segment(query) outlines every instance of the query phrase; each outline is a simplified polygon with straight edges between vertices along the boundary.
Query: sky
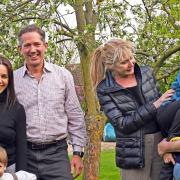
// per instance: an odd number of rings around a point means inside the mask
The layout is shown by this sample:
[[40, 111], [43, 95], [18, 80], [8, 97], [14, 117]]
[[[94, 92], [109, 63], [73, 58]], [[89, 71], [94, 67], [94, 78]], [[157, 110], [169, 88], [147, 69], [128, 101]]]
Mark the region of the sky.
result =
[[[62, 5], [60, 7], [59, 5], [59, 10], [67, 23], [71, 28], [76, 27], [76, 19], [74, 14], [68, 14], [74, 11], [72, 7], [69, 5], [66, 6]], [[128, 0], [126, 1], [133, 5], [138, 4], [142, 4], [142, 0]], [[122, 0], [116, 0], [116, 2], [122, 2]], [[131, 16], [131, 14], [128, 15]]]

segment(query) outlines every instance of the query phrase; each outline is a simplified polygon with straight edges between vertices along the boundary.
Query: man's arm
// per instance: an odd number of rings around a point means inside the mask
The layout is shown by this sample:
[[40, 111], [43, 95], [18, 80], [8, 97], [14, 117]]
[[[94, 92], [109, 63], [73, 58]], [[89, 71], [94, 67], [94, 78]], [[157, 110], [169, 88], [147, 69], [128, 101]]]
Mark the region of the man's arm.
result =
[[86, 144], [86, 130], [85, 123], [84, 114], [81, 108], [78, 98], [76, 94], [73, 77], [71, 73], [69, 71], [65, 70], [64, 69], [64, 74], [66, 82], [65, 97], [65, 103], [64, 105], [68, 120], [68, 132], [70, 145], [71, 143], [73, 147], [73, 152], [75, 151], [80, 152], [82, 151]]
[[73, 147], [73, 156], [71, 160], [71, 171], [74, 172], [75, 177], [74, 178], [80, 175], [83, 168], [83, 163], [82, 159], [81, 159], [83, 155], [82, 151], [86, 144], [86, 131], [84, 115], [79, 102], [78, 98], [76, 94], [73, 78], [70, 72], [69, 71], [65, 71], [66, 85], [65, 104], [65, 110], [67, 114], [68, 120], [68, 129], [69, 139]]
[[168, 152], [180, 152], [180, 141], [173, 141], [175, 142], [166, 141], [166, 139], [162, 140], [158, 145], [158, 152], [160, 156], [161, 156]]

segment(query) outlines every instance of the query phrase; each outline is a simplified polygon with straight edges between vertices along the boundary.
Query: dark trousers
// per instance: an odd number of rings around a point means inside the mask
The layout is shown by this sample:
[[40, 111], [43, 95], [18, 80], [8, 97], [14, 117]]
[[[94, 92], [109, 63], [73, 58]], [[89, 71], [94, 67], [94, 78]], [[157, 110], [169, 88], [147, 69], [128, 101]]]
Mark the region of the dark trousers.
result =
[[173, 180], [173, 169], [174, 165], [172, 163], [170, 164], [163, 164], [161, 171], [160, 170], [160, 175], [159, 180]]
[[32, 149], [32, 147], [28, 145], [28, 164], [27, 171], [32, 173], [36, 174], [38, 180], [72, 180], [73, 178], [71, 174], [70, 166], [70, 162], [68, 157], [67, 146], [66, 140], [63, 141], [43, 149]]
[[157, 120], [160, 127], [161, 131], [163, 135], [163, 136], [167, 138], [167, 137], [172, 138], [170, 137], [180, 136], [180, 101], [175, 101], [165, 106], [161, 106], [158, 110], [157, 116]]
[[[159, 125], [163, 136], [169, 140], [173, 137], [180, 136], [180, 101], [175, 101], [165, 106], [160, 107], [157, 114], [158, 123]], [[170, 164], [164, 164], [161, 170], [159, 180], [173, 180], [173, 165], [172, 163]]]

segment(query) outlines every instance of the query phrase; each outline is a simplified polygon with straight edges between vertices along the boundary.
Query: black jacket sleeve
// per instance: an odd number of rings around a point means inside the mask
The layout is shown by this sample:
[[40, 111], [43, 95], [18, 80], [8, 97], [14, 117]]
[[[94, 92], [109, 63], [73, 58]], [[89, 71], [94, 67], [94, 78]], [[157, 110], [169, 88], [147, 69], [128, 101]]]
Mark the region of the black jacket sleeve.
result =
[[157, 110], [153, 104], [146, 103], [136, 109], [136, 110], [125, 113], [118, 107], [118, 103], [117, 105], [108, 94], [98, 92], [97, 94], [99, 99], [99, 102], [101, 106], [101, 108], [112, 124], [115, 128], [119, 129], [122, 133], [126, 134], [130, 134], [138, 130], [144, 126], [147, 123], [151, 121], [155, 115]]
[[25, 112], [23, 106], [20, 105], [17, 109], [16, 127], [16, 171], [22, 170], [26, 170], [27, 162], [27, 149], [26, 132], [26, 119]]

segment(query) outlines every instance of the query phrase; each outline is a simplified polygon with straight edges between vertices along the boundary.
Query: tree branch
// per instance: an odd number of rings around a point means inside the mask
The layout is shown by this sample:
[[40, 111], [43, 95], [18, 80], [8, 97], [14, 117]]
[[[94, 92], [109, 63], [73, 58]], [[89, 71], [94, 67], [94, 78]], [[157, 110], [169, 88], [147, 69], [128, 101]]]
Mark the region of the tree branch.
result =
[[88, 0], [90, 1], [85, 2], [86, 11], [84, 12], [86, 20], [86, 24], [92, 24], [92, 19], [93, 15], [92, 8], [92, 0]]
[[68, 26], [63, 23], [59, 21], [53, 20], [54, 23], [61, 26], [62, 27], [71, 33], [72, 35], [76, 35], [75, 31]]
[[156, 65], [155, 63], [154, 73], [157, 74], [157, 73], [164, 63], [166, 59], [170, 57], [171, 55], [176, 53], [176, 52], [180, 51], [180, 45], [177, 45], [177, 46], [171, 49], [164, 54], [161, 58], [157, 60]]
[[180, 28], [180, 26], [179, 26], [175, 24], [176, 20], [174, 18], [167, 9], [167, 4], [165, 5], [166, 4], [162, 4], [162, 11], [163, 9], [164, 13], [165, 11], [168, 16], [169, 21], [172, 26], [177, 30], [179, 30]]
[[144, 6], [148, 16], [150, 23], [152, 20], [150, 13], [144, 0], [142, 0]]
[[166, 72], [163, 76], [162, 74], [161, 77], [157, 78], [158, 81], [164, 79], [168, 77], [172, 74], [178, 71], [179, 70], [179, 66], [177, 67], [176, 67], [170, 71]]
[[[54, 20], [53, 19], [53, 23], [55, 23], [55, 24], [60, 26], [64, 28], [65, 29], [70, 32], [68, 36], [70, 36], [70, 37], [74, 35], [76, 35], [76, 33], [66, 25], [61, 22]], [[42, 20], [46, 22], [49, 21], [47, 19], [40, 17], [23, 17], [25, 18], [20, 18], [12, 21], [12, 22], [16, 22], [26, 20], [30, 20], [37, 19]]]
[[[29, 3], [33, 1], [34, 0], [28, 0], [20, 4], [17, 4], [17, 6], [14, 6], [13, 9], [15, 11], [20, 8], [23, 7]], [[7, 7], [7, 12], [10, 12], [8, 10], [10, 9], [8, 8]], [[10, 11], [11, 13], [11, 10]]]
[[58, 29], [60, 30], [56, 30], [58, 31], [58, 35], [62, 35], [70, 38], [73, 39], [73, 35], [70, 33], [69, 33], [66, 31], [62, 29]]
[[56, 41], [56, 43], [60, 43], [66, 41], [72, 41], [72, 38], [67, 38], [65, 39], [66, 38]]
[[74, 6], [73, 6], [75, 10], [75, 13], [77, 22], [77, 26], [79, 34], [79, 35], [83, 33], [85, 28], [86, 23], [85, 21], [85, 17], [83, 9], [83, 1], [81, 0], [75, 0]]
[[136, 51], [135, 54], [138, 54], [143, 55], [147, 57], [153, 56], [149, 54], [148, 53], [140, 51]]

